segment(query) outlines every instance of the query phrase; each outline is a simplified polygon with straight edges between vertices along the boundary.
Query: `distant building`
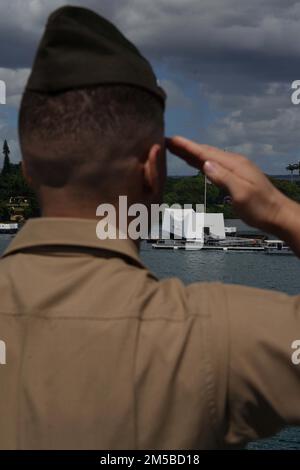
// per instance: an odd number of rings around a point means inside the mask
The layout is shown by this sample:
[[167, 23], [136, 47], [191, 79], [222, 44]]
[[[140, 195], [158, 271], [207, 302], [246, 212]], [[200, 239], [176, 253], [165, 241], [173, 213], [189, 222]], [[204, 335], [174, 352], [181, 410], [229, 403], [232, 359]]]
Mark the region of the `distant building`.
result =
[[231, 205], [232, 203], [232, 197], [230, 195], [226, 195], [228, 196], [225, 196], [223, 200], [223, 204], [227, 204]]
[[163, 215], [162, 229], [162, 233], [168, 238], [170, 236], [179, 239], [196, 239], [203, 240], [204, 213], [197, 213], [192, 209], [185, 209], [177, 208], [179, 209], [166, 208]]
[[174, 237], [189, 240], [193, 239], [204, 240], [204, 235], [217, 240], [224, 240], [227, 235], [234, 236], [236, 233], [236, 227], [225, 227], [224, 217], [223, 213], [212, 213], [196, 212], [192, 209], [172, 209], [168, 208], [164, 212], [162, 227], [162, 233], [165, 235], [170, 234], [172, 239]]
[[18, 196], [14, 197], [10, 197], [9, 201], [7, 204], [7, 206], [10, 212], [10, 221], [15, 222], [20, 222], [24, 221], [25, 218], [24, 213], [29, 206], [29, 202], [27, 198], [21, 196]]
[[226, 237], [225, 228], [224, 217], [223, 213], [205, 213], [204, 216], [204, 228], [205, 234], [217, 239], [225, 239]]

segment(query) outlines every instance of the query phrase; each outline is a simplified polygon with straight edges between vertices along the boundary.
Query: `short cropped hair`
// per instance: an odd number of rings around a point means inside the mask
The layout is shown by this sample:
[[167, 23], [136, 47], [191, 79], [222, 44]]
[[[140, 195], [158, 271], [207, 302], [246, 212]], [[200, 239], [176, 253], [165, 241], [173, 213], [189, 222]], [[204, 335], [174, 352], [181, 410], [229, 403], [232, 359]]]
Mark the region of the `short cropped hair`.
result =
[[95, 87], [73, 90], [51, 95], [28, 91], [24, 93], [21, 104], [19, 118], [19, 132], [21, 148], [27, 170], [34, 183], [52, 187], [61, 187], [68, 184], [86, 186], [100, 185], [113, 179], [126, 177], [127, 158], [131, 156], [141, 158], [157, 140], [162, 138], [164, 130], [164, 113], [162, 105], [154, 95], [136, 87], [121, 85], [104, 85]]

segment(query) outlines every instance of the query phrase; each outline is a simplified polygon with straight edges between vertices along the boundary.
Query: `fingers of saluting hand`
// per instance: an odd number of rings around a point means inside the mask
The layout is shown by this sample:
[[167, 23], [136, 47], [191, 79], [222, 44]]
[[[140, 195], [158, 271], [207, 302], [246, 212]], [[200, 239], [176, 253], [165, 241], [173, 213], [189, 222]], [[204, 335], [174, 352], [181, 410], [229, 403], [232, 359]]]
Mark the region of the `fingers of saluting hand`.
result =
[[244, 157], [217, 149], [217, 148], [205, 145], [199, 144], [182, 137], [175, 137], [171, 138], [167, 138], [166, 141], [167, 148], [173, 153], [182, 158], [188, 163], [204, 172], [212, 182], [219, 186], [227, 188], [233, 196], [242, 193], [245, 183], [244, 178], [240, 175], [240, 171], [234, 171], [241, 167], [241, 164], [245, 164], [246, 160]]
[[232, 170], [236, 169], [242, 162], [246, 161], [246, 159], [239, 155], [224, 151], [214, 147], [197, 143], [180, 136], [169, 138], [166, 139], [166, 146], [170, 152], [185, 160], [189, 164], [197, 168], [201, 169], [206, 161], [214, 161], [220, 164], [225, 168]]
[[244, 191], [245, 185], [247, 183], [232, 171], [214, 161], [206, 160], [203, 166], [203, 171], [213, 184], [227, 188], [233, 197], [236, 196]]

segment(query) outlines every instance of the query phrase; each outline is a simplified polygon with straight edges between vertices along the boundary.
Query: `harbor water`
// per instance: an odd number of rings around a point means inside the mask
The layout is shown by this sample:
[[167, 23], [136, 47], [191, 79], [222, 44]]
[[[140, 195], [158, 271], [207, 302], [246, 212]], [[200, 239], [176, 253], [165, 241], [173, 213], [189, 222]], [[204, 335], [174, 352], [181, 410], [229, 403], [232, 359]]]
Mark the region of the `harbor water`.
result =
[[[141, 246], [141, 256], [143, 261], [158, 278], [178, 277], [186, 284], [199, 281], [221, 281], [227, 283], [242, 284], [250, 286], [286, 292], [291, 295], [300, 294], [300, 260], [295, 256], [268, 256], [263, 253], [219, 252], [206, 251], [164, 250], [153, 250], [150, 244], [143, 242]], [[248, 449], [300, 449], [300, 428], [288, 427], [272, 438], [249, 444]], [[0, 251], [1, 253], [12, 239], [11, 235], [0, 235]]]

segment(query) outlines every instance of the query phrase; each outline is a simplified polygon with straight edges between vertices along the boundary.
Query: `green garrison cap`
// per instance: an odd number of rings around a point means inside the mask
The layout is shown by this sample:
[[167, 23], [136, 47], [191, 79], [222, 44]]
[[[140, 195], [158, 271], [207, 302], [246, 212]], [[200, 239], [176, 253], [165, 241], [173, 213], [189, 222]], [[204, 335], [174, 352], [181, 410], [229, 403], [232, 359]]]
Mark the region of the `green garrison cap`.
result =
[[50, 94], [88, 86], [122, 84], [141, 88], [151, 93], [158, 98], [164, 107], [166, 98], [164, 90], [159, 86], [158, 81], [149, 62], [144, 58], [136, 47], [109, 21], [88, 9], [79, 7], [65, 6], [55, 11], [50, 15], [45, 30], [38, 48], [26, 90]]

